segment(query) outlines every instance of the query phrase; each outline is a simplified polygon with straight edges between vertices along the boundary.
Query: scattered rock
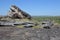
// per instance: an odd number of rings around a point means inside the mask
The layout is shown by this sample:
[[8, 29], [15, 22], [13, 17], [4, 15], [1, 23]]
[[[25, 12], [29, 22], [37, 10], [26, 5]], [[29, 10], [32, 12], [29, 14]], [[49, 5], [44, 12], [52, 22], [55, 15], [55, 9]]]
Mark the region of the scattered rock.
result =
[[44, 20], [43, 22], [42, 20], [41, 26], [44, 28], [49, 29], [53, 26], [53, 22], [49, 20]]

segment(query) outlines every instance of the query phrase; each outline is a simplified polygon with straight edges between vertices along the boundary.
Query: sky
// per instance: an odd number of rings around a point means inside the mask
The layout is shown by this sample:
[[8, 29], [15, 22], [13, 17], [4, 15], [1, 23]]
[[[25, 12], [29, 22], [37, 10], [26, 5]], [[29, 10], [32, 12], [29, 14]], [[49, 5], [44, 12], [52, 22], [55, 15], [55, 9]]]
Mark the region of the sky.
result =
[[60, 16], [60, 0], [0, 0], [0, 15], [7, 15], [8, 12], [11, 5], [15, 5], [19, 7], [19, 8], [33, 16]]

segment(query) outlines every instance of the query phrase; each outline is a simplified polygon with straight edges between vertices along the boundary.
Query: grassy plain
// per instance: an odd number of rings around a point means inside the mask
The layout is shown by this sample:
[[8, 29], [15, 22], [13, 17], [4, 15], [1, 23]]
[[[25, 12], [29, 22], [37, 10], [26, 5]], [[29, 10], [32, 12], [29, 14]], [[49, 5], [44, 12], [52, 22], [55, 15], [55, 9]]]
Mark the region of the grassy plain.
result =
[[40, 22], [38, 21], [46, 20], [50, 20], [55, 22], [56, 23], [60, 24], [60, 16], [33, 16], [33, 18], [34, 20]]

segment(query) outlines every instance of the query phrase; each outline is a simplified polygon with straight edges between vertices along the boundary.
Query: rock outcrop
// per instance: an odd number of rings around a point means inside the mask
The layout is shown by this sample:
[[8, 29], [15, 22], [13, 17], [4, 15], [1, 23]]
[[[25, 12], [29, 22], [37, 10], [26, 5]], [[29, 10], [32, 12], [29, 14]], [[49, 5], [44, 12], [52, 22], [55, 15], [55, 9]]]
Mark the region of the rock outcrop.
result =
[[31, 19], [31, 16], [27, 13], [18, 8], [17, 6], [13, 5], [10, 7], [9, 13], [8, 11], [8, 16], [12, 18], [24, 19], [23, 18]]

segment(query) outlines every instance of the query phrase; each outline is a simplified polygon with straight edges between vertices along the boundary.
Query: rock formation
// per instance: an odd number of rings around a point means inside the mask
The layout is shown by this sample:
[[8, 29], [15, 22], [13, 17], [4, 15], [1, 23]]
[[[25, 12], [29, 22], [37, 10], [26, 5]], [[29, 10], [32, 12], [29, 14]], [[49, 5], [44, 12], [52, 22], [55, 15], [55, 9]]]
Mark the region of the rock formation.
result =
[[31, 16], [27, 13], [18, 8], [17, 6], [13, 5], [10, 7], [9, 13], [8, 11], [8, 16], [12, 18], [16, 18], [21, 19], [26, 18], [31, 19]]

